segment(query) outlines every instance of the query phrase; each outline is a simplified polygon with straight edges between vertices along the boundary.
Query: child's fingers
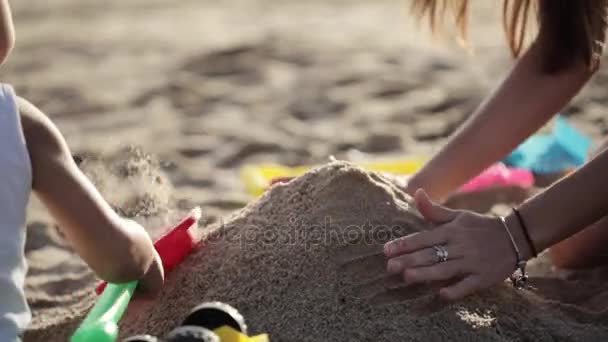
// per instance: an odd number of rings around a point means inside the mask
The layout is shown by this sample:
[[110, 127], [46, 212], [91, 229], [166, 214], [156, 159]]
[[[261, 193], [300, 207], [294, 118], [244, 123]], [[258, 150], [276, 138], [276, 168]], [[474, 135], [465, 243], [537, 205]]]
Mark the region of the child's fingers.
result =
[[150, 266], [148, 270], [140, 280], [138, 285], [137, 292], [138, 297], [142, 299], [153, 299], [157, 297], [160, 293], [164, 282], [164, 272], [161, 259], [157, 252], [155, 253], [155, 260]]

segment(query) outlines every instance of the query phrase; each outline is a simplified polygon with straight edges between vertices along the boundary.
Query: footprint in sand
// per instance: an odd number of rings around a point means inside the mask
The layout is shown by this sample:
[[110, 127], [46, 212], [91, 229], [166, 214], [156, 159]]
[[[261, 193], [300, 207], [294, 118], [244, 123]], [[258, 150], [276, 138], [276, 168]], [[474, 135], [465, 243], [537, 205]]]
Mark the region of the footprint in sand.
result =
[[262, 45], [258, 44], [242, 45], [193, 57], [185, 62], [182, 66], [181, 70], [197, 75], [212, 78], [229, 78], [240, 84], [254, 84], [262, 82], [263, 78], [262, 70], [260, 69], [266, 48]]
[[64, 245], [64, 242], [62, 237], [58, 235], [58, 232], [47, 224], [43, 222], [39, 221], [35, 221], [27, 224], [27, 237], [25, 245], [25, 253], [28, 254], [31, 252], [41, 249], [47, 246], [60, 247]]
[[376, 90], [372, 92], [371, 96], [378, 99], [387, 100], [395, 99], [399, 98], [407, 92], [412, 89], [413, 89], [413, 85], [402, 82], [385, 82], [379, 86]]
[[269, 142], [251, 142], [249, 143], [235, 144], [236, 146], [224, 149], [223, 154], [216, 163], [217, 167], [225, 169], [228, 168], [232, 168], [241, 164], [247, 157], [258, 154], [269, 153], [276, 153], [284, 151], [284, 148], [279, 143]]
[[180, 155], [185, 157], [188, 158], [198, 158], [207, 155], [213, 151], [211, 148], [195, 146], [184, 146], [179, 148], [178, 147], [177, 151]]
[[300, 120], [306, 121], [307, 120], [322, 119], [339, 115], [349, 106], [345, 102], [330, 98], [321, 91], [310, 91], [308, 92], [302, 92], [298, 97], [294, 99], [293, 103], [290, 105], [289, 110], [292, 116]]
[[34, 103], [40, 108], [44, 108], [44, 112], [52, 113], [55, 118], [71, 118], [77, 116], [81, 118], [83, 115], [105, 113], [112, 111], [114, 107], [113, 105], [97, 102], [87, 97], [82, 90], [77, 87], [65, 86], [55, 86], [43, 88], [36, 87], [36, 89], [28, 87], [20, 87], [16, 89], [18, 94], [23, 97]]
[[401, 136], [399, 134], [385, 133], [372, 133], [367, 136], [362, 144], [359, 149], [363, 152], [372, 153], [395, 152], [401, 150], [403, 145]]

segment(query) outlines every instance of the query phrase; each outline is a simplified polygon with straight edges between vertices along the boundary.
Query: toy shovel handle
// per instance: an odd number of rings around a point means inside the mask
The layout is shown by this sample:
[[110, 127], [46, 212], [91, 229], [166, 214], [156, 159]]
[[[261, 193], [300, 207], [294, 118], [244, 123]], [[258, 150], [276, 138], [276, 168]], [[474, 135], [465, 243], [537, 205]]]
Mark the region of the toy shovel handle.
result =
[[[100, 295], [98, 300], [70, 340], [72, 342], [114, 342], [118, 335], [118, 323], [125, 311], [139, 281], [133, 281], [123, 284], [103, 283], [97, 290]], [[196, 243], [195, 237], [190, 234], [189, 229], [195, 225], [201, 216], [201, 208], [195, 208], [188, 216], [157, 241], [154, 245], [162, 260], [166, 274], [184, 259], [193, 249]]]
[[138, 281], [132, 281], [132, 282], [120, 284], [108, 284], [96, 303], [80, 326], [72, 336], [69, 342], [111, 342], [115, 341], [118, 335], [118, 324], [128, 305], [137, 285]]

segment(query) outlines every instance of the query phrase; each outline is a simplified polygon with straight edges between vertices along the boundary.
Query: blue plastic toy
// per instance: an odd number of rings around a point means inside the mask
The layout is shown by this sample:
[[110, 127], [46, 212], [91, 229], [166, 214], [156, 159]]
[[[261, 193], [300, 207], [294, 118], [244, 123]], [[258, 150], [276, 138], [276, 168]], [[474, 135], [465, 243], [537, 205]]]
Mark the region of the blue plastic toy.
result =
[[560, 173], [580, 166], [585, 163], [588, 157], [592, 144], [590, 139], [570, 124], [563, 116], [558, 116], [551, 134], [538, 134], [533, 136], [528, 139], [512, 152], [504, 161], [505, 164], [512, 167], [528, 169], [537, 174], [541, 174]]

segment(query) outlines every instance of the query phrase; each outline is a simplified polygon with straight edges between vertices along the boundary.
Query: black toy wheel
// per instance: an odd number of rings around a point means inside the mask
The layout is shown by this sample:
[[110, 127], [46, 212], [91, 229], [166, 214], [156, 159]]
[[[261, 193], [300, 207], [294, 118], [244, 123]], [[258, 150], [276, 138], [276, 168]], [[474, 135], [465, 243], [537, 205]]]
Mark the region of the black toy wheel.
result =
[[219, 337], [212, 331], [208, 329], [202, 327], [185, 325], [186, 326], [181, 326], [173, 330], [165, 336], [164, 342], [220, 342]]
[[244, 334], [247, 334], [247, 328], [243, 316], [233, 307], [227, 304], [219, 302], [207, 302], [195, 307], [186, 318], [182, 324], [184, 326], [189, 325], [203, 327], [212, 331], [226, 325]]
[[155, 337], [150, 335], [136, 335], [127, 338], [122, 341], [125, 342], [156, 342], [160, 341]]

